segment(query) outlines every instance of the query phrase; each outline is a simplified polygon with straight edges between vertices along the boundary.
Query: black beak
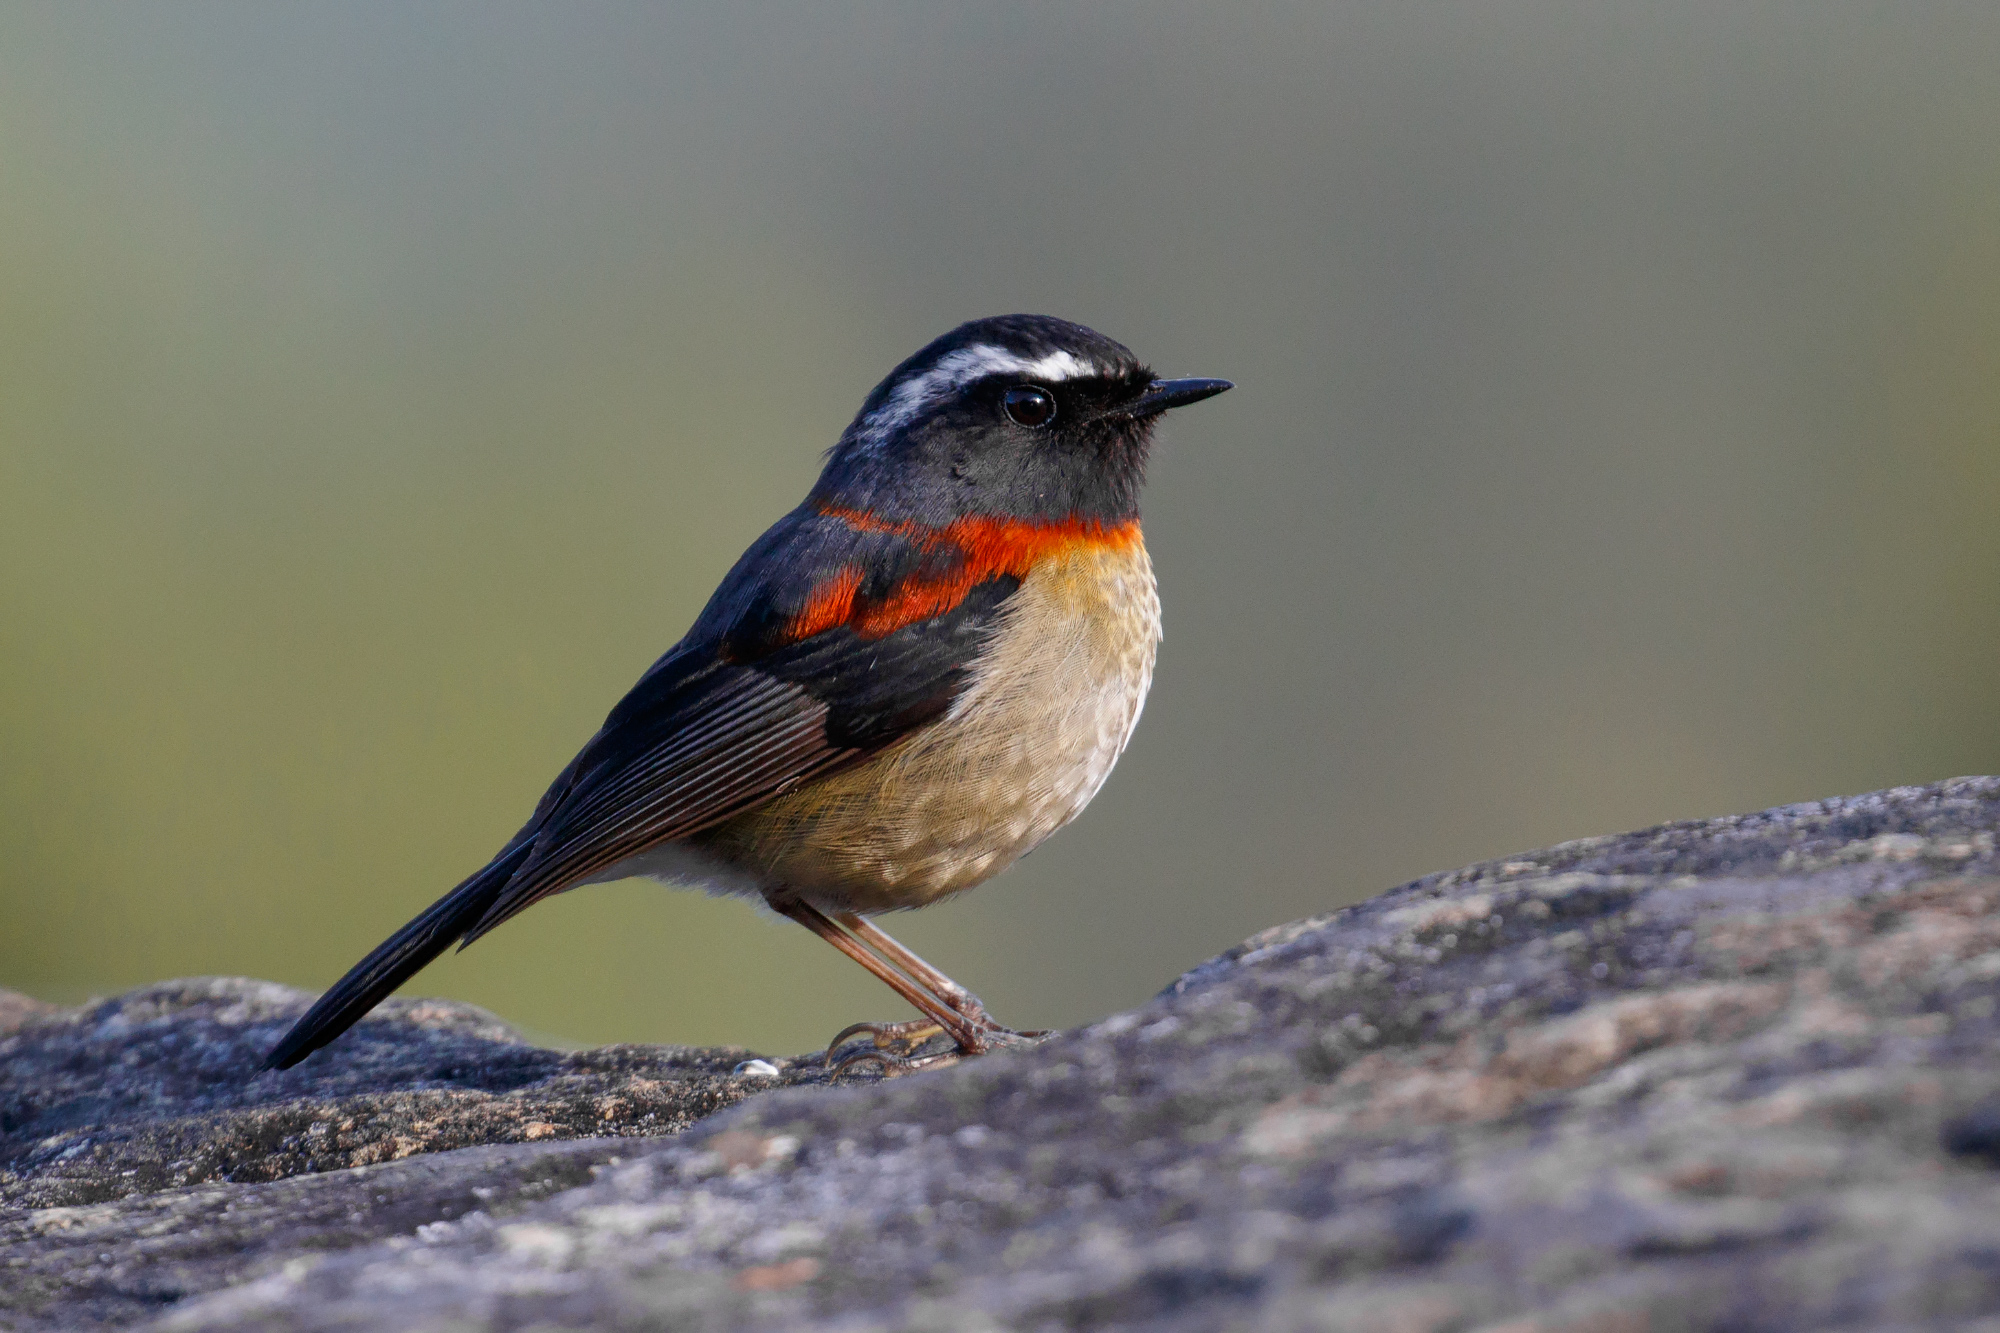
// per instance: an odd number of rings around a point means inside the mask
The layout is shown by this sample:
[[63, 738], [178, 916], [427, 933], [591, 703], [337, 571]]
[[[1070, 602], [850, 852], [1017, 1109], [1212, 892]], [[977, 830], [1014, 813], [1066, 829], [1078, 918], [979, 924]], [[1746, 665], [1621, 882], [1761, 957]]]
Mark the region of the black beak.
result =
[[1231, 381], [1207, 378], [1155, 379], [1142, 394], [1123, 409], [1123, 414], [1133, 417], [1149, 416], [1166, 410], [1191, 404], [1214, 396], [1234, 387]]

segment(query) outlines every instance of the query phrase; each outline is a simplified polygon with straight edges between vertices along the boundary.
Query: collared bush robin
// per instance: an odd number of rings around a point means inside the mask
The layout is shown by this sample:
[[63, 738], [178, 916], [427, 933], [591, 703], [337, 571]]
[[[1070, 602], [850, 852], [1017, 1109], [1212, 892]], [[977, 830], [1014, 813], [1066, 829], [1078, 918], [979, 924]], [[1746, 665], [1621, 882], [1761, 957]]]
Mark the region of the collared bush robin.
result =
[[872, 1040], [848, 1059], [873, 1059], [896, 1073], [1035, 1038], [997, 1025], [976, 998], [873, 926], [870, 915], [926, 905], [992, 878], [1078, 814], [1104, 783], [1141, 715], [1160, 637], [1160, 600], [1140, 529], [1139, 496], [1157, 415], [1229, 389], [1222, 379], [1158, 379], [1124, 346], [1076, 323], [1018, 314], [966, 323], [901, 363], [869, 395], [804, 502], [761, 535], [727, 575], [687, 634], [647, 671], [549, 788], [525, 826], [484, 866], [383, 943], [316, 1001], [268, 1056], [266, 1068], [285, 1069], [335, 1038], [452, 943], [465, 946], [544, 897], [585, 884], [641, 875], [759, 898], [855, 958], [925, 1015], [912, 1022], [856, 1025], [834, 1039], [828, 1058], [857, 1032]]

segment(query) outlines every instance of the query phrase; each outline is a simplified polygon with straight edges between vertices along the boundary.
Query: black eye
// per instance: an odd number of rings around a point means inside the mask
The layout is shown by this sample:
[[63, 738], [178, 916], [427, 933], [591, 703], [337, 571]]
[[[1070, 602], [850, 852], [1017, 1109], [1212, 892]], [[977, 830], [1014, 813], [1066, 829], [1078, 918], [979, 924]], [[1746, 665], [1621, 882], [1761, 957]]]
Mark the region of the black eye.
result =
[[1027, 427], [1040, 427], [1051, 421], [1056, 413], [1056, 403], [1049, 393], [1039, 388], [1024, 385], [1011, 388], [1003, 396], [1002, 405], [1009, 418], [1018, 424]]

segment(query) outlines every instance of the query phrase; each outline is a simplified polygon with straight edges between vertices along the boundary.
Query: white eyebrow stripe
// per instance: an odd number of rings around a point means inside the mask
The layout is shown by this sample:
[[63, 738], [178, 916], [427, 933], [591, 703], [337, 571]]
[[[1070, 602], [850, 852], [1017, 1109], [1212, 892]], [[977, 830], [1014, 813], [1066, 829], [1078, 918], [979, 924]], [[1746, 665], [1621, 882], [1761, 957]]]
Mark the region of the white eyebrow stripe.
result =
[[1033, 361], [1027, 361], [1013, 354], [989, 345], [978, 345], [946, 357], [940, 367], [958, 357], [973, 357], [977, 371], [966, 375], [961, 384], [994, 373], [1013, 373], [1025, 378], [1052, 382], [1100, 374], [1100, 368], [1078, 358], [1069, 351], [1059, 350]]
[[882, 405], [865, 419], [861, 435], [875, 445], [916, 417], [929, 404], [959, 388], [991, 375], [1011, 374], [1024, 379], [1052, 382], [1104, 374], [1104, 369], [1062, 349], [1031, 361], [991, 344], [978, 344], [946, 354], [932, 369], [899, 385]]

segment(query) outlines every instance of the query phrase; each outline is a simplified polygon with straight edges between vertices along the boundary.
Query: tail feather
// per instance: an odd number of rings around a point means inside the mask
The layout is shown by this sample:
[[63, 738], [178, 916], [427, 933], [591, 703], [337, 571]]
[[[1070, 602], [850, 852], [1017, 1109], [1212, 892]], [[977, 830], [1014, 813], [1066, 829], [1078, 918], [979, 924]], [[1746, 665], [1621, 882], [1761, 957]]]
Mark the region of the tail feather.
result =
[[280, 1070], [289, 1068], [340, 1035], [458, 939], [489, 910], [532, 849], [533, 839], [525, 836], [382, 943], [321, 996], [268, 1055], [262, 1068]]

